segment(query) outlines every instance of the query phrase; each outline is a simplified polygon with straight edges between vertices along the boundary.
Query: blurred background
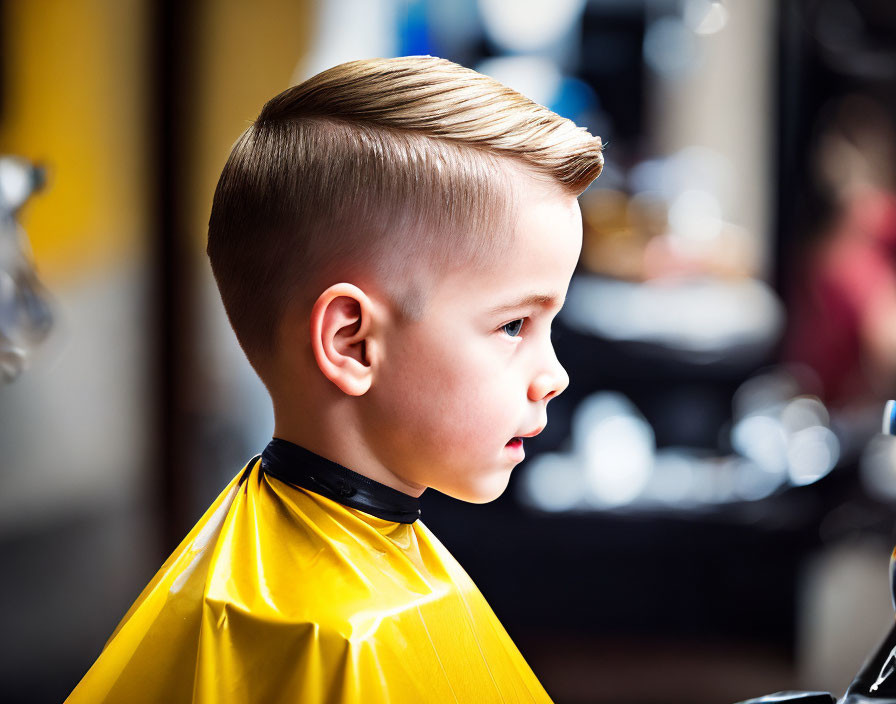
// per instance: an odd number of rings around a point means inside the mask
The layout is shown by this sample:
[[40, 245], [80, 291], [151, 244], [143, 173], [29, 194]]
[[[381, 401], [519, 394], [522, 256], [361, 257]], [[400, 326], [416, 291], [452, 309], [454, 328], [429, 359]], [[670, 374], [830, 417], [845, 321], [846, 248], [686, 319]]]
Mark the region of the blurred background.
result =
[[886, 561], [896, 540], [896, 440], [879, 432], [884, 399], [896, 395], [896, 105], [896, 6], [886, 0], [214, 0], [29, 0], [0, 0], [0, 155], [0, 190], [0, 521], [0, 690], [5, 702], [61, 702], [88, 669], [128, 606], [221, 489], [269, 441], [274, 424], [267, 395], [240, 352], [223, 312], [204, 251], [211, 195], [232, 143], [269, 97], [328, 66], [355, 58], [417, 54], [440, 55], [489, 74], [586, 127], [605, 140], [606, 169], [581, 199], [585, 224], [584, 251], [554, 335], [557, 352], [573, 379], [501, 499], [489, 505], [465, 505], [430, 490], [424, 494], [424, 520], [468, 570], [556, 702], [725, 703], [789, 687], [842, 691], [892, 623]]

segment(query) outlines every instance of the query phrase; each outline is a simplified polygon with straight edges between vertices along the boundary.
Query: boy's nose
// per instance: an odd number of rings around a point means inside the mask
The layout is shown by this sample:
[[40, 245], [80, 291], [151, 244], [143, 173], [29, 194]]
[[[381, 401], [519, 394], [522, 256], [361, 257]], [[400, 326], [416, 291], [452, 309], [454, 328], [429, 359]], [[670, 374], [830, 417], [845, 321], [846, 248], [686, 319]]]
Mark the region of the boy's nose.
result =
[[547, 401], [563, 392], [567, 387], [569, 383], [569, 377], [566, 371], [554, 357], [554, 363], [551, 368], [541, 372], [534, 377], [530, 385], [528, 394], [529, 400], [534, 402], [541, 401]]

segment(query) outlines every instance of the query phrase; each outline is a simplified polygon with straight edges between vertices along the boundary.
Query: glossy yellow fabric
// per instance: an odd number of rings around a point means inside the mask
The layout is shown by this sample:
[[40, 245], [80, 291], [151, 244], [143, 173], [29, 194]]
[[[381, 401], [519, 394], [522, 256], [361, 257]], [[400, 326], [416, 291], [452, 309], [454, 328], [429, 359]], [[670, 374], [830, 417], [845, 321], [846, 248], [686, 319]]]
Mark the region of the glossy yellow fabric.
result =
[[71, 704], [87, 702], [198, 702], [406, 703], [435, 702], [551, 702], [548, 696], [469, 576], [420, 520], [410, 525], [380, 519], [262, 474], [259, 461], [249, 464], [233, 479], [151, 581], [117, 627], [100, 656], [67, 701]]

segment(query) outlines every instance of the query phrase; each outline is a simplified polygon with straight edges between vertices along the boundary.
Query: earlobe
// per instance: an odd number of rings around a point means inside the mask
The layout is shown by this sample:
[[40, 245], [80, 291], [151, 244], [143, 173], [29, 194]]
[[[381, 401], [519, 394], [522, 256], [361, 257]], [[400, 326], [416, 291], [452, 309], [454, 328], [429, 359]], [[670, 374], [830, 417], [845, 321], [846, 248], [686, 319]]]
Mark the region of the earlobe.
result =
[[372, 382], [372, 370], [370, 356], [370, 334], [372, 326], [373, 306], [367, 295], [356, 286], [346, 283], [340, 283], [329, 287], [318, 298], [313, 306], [310, 318], [311, 346], [317, 364], [323, 374], [347, 395], [360, 396], [367, 392]]

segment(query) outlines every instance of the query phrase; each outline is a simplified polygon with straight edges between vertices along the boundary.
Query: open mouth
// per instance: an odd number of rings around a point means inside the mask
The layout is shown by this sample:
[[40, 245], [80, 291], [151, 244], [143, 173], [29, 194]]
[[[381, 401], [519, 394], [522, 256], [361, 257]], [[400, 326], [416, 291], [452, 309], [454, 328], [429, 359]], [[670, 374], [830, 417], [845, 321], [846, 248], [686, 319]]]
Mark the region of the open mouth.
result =
[[506, 443], [506, 446], [512, 447], [516, 447], [521, 446], [523, 442], [521, 437], [515, 437]]

